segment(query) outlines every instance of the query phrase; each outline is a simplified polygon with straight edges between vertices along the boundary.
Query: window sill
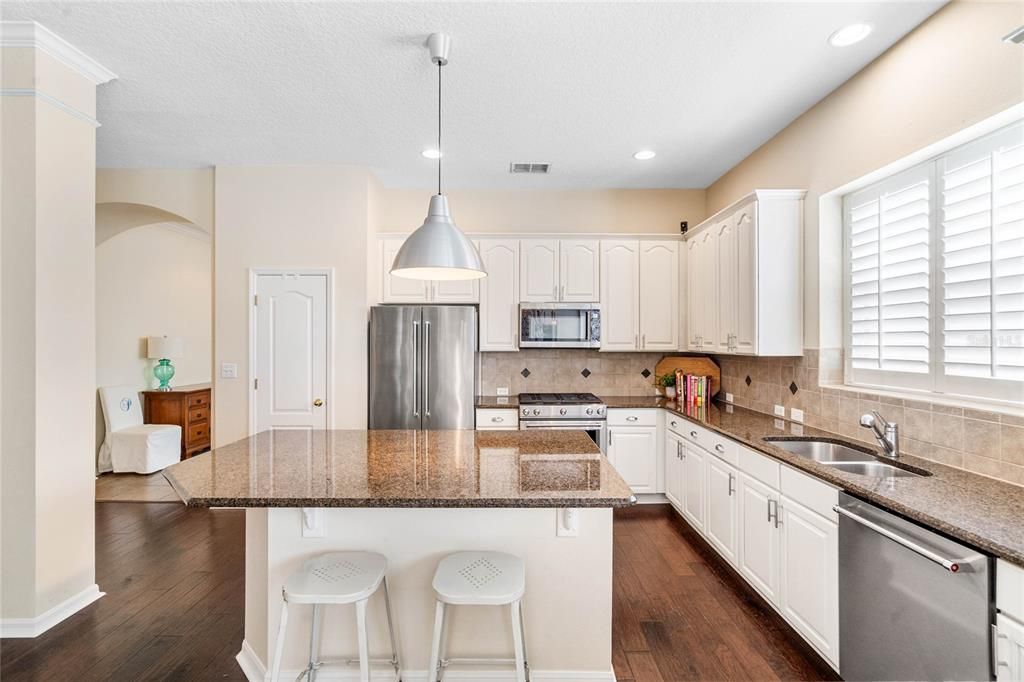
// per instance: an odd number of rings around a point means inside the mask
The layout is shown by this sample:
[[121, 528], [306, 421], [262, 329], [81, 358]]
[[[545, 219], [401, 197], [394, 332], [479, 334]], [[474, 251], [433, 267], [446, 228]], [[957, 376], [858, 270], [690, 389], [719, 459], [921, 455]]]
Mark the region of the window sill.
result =
[[895, 390], [864, 384], [837, 383], [831, 384], [823, 383], [819, 386], [821, 390], [834, 390], [852, 395], [888, 398], [916, 402], [924, 402], [937, 405], [983, 411], [1019, 417], [1024, 417], [1024, 409], [1019, 402], [993, 400], [989, 400], [973, 397], [963, 397], [927, 392], [918, 392], [907, 390]]

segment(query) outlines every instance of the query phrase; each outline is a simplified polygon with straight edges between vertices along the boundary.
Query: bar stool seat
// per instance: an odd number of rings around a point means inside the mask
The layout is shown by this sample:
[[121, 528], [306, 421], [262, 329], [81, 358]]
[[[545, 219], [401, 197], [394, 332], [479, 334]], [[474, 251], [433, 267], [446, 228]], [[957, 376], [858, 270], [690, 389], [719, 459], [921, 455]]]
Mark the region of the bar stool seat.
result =
[[[530, 678], [526, 652], [521, 600], [525, 592], [525, 565], [521, 558], [510, 554], [488, 551], [470, 551], [448, 555], [440, 561], [432, 583], [436, 598], [435, 620], [429, 671], [434, 671], [430, 682], [443, 679], [444, 669], [452, 663], [476, 663], [481, 664], [514, 663], [517, 682], [524, 682]], [[511, 659], [444, 658], [446, 614], [448, 605], [507, 606], [510, 612], [515, 657]]]
[[[283, 602], [271, 678], [275, 682], [279, 680], [287, 625], [289, 604], [313, 605], [313, 612], [309, 664], [299, 677], [307, 676], [308, 682], [314, 682], [321, 666], [327, 662], [318, 659], [322, 606], [331, 605], [356, 604], [358, 647], [358, 658], [329, 661], [346, 664], [359, 662], [361, 682], [370, 682], [370, 663], [388, 663], [393, 669], [391, 680], [400, 681], [400, 666], [393, 625], [386, 573], [387, 559], [376, 552], [325, 552], [309, 559], [286, 579], [282, 591]], [[369, 653], [367, 625], [367, 605], [369, 600], [382, 586], [391, 643], [392, 658], [370, 658]]]

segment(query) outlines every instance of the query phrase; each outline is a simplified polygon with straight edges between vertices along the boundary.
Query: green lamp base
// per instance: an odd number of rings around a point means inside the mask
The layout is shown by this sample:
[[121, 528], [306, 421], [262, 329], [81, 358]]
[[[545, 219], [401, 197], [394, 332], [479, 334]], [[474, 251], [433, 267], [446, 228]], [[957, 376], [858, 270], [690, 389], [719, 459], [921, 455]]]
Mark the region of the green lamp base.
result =
[[170, 360], [165, 358], [159, 360], [153, 371], [156, 378], [160, 383], [157, 390], [162, 391], [171, 391], [170, 381], [173, 377], [175, 373], [175, 368], [171, 365]]

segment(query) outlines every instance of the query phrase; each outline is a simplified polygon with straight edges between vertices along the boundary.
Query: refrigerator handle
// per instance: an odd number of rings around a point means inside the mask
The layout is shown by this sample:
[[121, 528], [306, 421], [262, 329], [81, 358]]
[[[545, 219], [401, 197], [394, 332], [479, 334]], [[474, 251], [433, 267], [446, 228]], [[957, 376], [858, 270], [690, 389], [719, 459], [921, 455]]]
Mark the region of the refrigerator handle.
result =
[[429, 396], [429, 375], [430, 353], [430, 329], [431, 323], [424, 320], [423, 362], [422, 377], [423, 389], [423, 409], [424, 417], [430, 417]]
[[419, 418], [419, 390], [418, 392], [420, 351], [419, 344], [419, 321], [413, 321], [413, 338], [414, 360], [413, 375], [414, 379], [413, 396], [414, 394], [413, 409], [413, 415]]

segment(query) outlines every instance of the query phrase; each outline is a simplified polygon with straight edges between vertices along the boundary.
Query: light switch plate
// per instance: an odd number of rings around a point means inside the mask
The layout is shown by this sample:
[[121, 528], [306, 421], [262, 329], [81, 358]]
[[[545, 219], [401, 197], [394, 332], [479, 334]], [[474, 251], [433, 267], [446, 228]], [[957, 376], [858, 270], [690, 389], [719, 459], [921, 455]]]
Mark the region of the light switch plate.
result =
[[793, 421], [802, 423], [804, 420], [804, 413], [802, 410], [795, 408], [791, 408], [791, 420]]
[[577, 537], [579, 534], [579, 522], [580, 510], [576, 508], [561, 508], [556, 510], [556, 536], [561, 537]]
[[791, 431], [792, 435], [799, 436], [803, 436], [803, 426], [799, 424], [792, 424]]
[[496, 390], [496, 395], [501, 396], [508, 396], [509, 394], [509, 388], [507, 387], [497, 387]]
[[233, 379], [237, 378], [237, 363], [222, 363], [221, 368], [221, 378], [226, 379]]
[[734, 402], [733, 398], [733, 394], [726, 392], [725, 395], [725, 401], [728, 403], [732, 403]]
[[785, 410], [784, 406], [776, 404], [774, 407], [774, 416], [785, 417]]

